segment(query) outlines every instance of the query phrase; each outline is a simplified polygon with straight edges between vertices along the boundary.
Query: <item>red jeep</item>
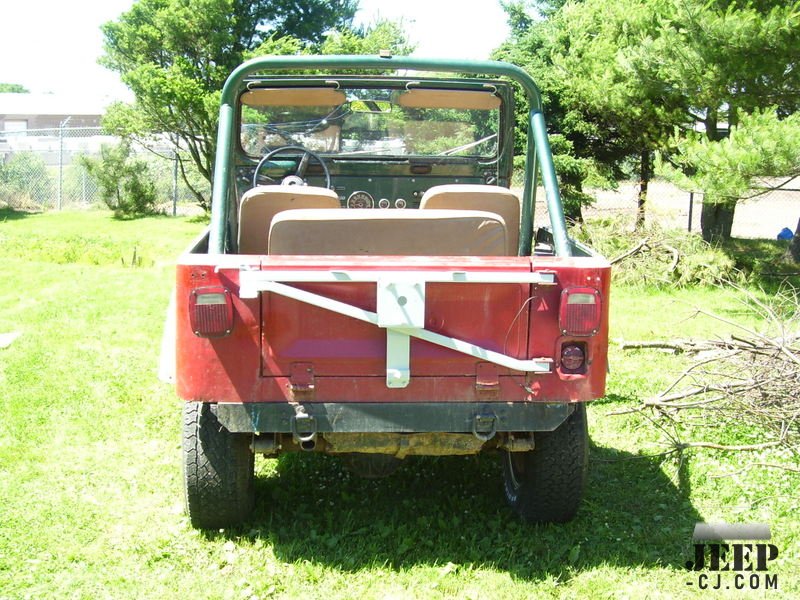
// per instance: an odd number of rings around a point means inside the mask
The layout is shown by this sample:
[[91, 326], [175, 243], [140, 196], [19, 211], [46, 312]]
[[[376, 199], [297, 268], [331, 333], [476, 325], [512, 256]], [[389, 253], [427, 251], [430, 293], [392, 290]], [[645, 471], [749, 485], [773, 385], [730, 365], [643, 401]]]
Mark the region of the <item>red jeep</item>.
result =
[[[222, 92], [210, 229], [178, 260], [176, 296], [176, 385], [185, 402], [183, 443], [186, 501], [192, 525], [203, 528], [232, 527], [247, 518], [254, 505], [254, 453], [275, 456], [285, 452], [322, 452], [340, 456], [353, 471], [370, 477], [388, 475], [408, 455], [464, 455], [495, 451], [501, 458], [507, 502], [527, 521], [567, 521], [577, 513], [586, 478], [588, 437], [584, 402], [603, 396], [607, 364], [609, 263], [568, 239], [538, 92], [527, 73], [506, 63], [426, 60], [403, 57], [259, 57], [240, 66], [230, 76]], [[529, 104], [527, 155], [521, 198], [510, 190], [513, 162], [514, 82]], [[535, 192], [540, 179], [546, 198], [550, 227], [534, 227]]]

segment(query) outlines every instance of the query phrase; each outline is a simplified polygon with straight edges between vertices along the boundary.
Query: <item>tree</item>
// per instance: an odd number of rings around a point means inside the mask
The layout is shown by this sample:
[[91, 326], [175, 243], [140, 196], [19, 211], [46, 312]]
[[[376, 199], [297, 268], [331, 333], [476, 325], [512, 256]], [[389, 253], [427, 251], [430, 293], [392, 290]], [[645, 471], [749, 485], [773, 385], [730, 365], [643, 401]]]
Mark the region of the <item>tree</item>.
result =
[[0, 83], [0, 93], [29, 93], [29, 90], [23, 86], [19, 84], [9, 83]]
[[[696, 133], [685, 134], [676, 144], [677, 152], [672, 158], [672, 164], [679, 168], [672, 167], [671, 178], [689, 189], [703, 189], [705, 197], [702, 217], [704, 238], [708, 241], [730, 238], [732, 219], [709, 218], [705, 205], [717, 209], [722, 207], [732, 215], [735, 204], [753, 190], [762, 178], [800, 175], [800, 112], [782, 119], [774, 108], [741, 115], [739, 122], [731, 128], [729, 136], [719, 141], [710, 140], [707, 136]], [[666, 167], [665, 172], [669, 172], [670, 167]]]
[[154, 180], [145, 161], [133, 155], [129, 143], [125, 141], [115, 145], [104, 144], [101, 148], [100, 157], [81, 156], [80, 160], [92, 178], [97, 182], [102, 199], [117, 217], [138, 217], [151, 214], [155, 211], [157, 196]]
[[586, 181], [608, 188], [627, 175], [631, 156], [636, 158], [640, 180], [640, 219], [642, 219], [648, 182], [652, 176], [652, 153], [686, 117], [679, 98], [654, 81], [644, 86], [635, 70], [641, 32], [650, 26], [652, 15], [639, 1], [619, 0], [614, 3], [591, 1], [566, 4], [559, 0], [537, 3], [538, 11], [548, 19], [529, 18], [522, 3], [505, 4], [512, 31], [511, 41], [496, 52], [495, 56], [522, 65], [534, 76], [541, 88], [567, 215], [572, 220], [580, 220], [580, 208], [592, 200], [582, 189]]
[[[358, 8], [358, 0], [273, 0], [266, 2], [242, 3], [252, 6], [255, 12], [260, 4], [263, 17], [258, 22], [266, 24], [268, 37], [279, 38], [290, 36], [317, 46], [323, 43], [328, 32], [332, 30], [349, 29]], [[259, 16], [256, 11], [255, 18]]]
[[[598, 170], [599, 163], [587, 148], [590, 139], [583, 133], [585, 122], [562, 101], [563, 83], [554, 73], [548, 42], [549, 23], [530, 14], [527, 3], [520, 1], [502, 3], [508, 17], [511, 34], [508, 40], [492, 53], [492, 58], [509, 62], [525, 68], [533, 77], [541, 91], [554, 160], [567, 220], [573, 222], [582, 221], [582, 207], [590, 203], [593, 199], [583, 191], [584, 183], [594, 175], [594, 179], [605, 184], [609, 183]], [[520, 156], [526, 153], [528, 119], [527, 102], [520, 89], [516, 88], [516, 110], [515, 149]], [[539, 7], [540, 11], [550, 13], [545, 8]]]
[[[800, 1], [755, 0], [747, 3], [728, 0], [718, 0], [706, 3], [694, 0], [677, 6], [675, 24], [654, 48], [653, 64], [661, 63], [658, 73], [691, 101], [692, 113], [702, 127], [709, 142], [723, 142], [728, 131], [735, 131], [744, 116], [773, 106], [777, 119], [795, 113], [800, 105], [800, 71], [797, 67], [797, 49], [800, 45]], [[716, 185], [705, 190], [702, 217], [703, 237], [708, 240], [730, 237], [737, 199], [720, 192]], [[766, 129], [762, 123], [756, 127], [738, 128], [736, 144], [719, 151], [726, 153], [740, 152], [747, 146], [761, 146], [768, 151], [771, 144], [779, 144], [781, 140], [764, 138], [786, 129], [775, 125]], [[686, 160], [697, 140], [692, 132], [688, 132], [683, 141], [674, 145], [679, 151], [684, 142], [688, 150], [679, 153], [680, 166], [689, 174], [703, 169], [703, 165]], [[739, 165], [729, 162], [727, 171], [718, 174], [738, 181]], [[762, 176], [782, 174], [767, 165], [761, 165], [768, 170]], [[708, 153], [697, 153], [698, 160], [706, 160]], [[757, 136], [747, 142], [748, 132], [752, 132]], [[656, 56], [658, 52], [664, 53], [660, 60]]]
[[794, 235], [790, 244], [789, 253], [794, 262], [800, 263], [800, 219], [799, 219], [795, 230]]
[[408, 55], [416, 48], [408, 42], [404, 31], [401, 25], [395, 22], [386, 20], [379, 20], [367, 28], [355, 30], [332, 31], [321, 45], [320, 52], [326, 54], [376, 55], [382, 50], [388, 50], [397, 55]]
[[[133, 104], [116, 104], [109, 108], [103, 125], [112, 133], [144, 140], [149, 136], [166, 134], [181, 158], [181, 173], [202, 206], [208, 208], [209, 198], [187, 180], [187, 157], [208, 182], [212, 180], [219, 92], [228, 74], [256, 49], [266, 44], [295, 52], [317, 48], [328, 32], [334, 28], [349, 29], [357, 7], [355, 0], [139, 0], [116, 20], [102, 26], [105, 42], [105, 56], [100, 60], [104, 65], [117, 72], [136, 97]], [[290, 43], [277, 43], [291, 35]]]
[[663, 3], [634, 0], [616, 0], [612, 5], [603, 0], [587, 0], [581, 3], [565, 4], [550, 20], [552, 28], [550, 48], [554, 71], [563, 81], [562, 101], [582, 116], [583, 130], [593, 137], [593, 144], [586, 146], [601, 162], [618, 174], [623, 175], [624, 160], [631, 159], [639, 182], [637, 225], [644, 225], [647, 190], [653, 175], [654, 153], [663, 147], [676, 127], [684, 126], [690, 121], [686, 98], [676, 92], [669, 82], [655, 76], [649, 61], [648, 44], [657, 36], [665, 15], [659, 12]]
[[[636, 158], [641, 185], [639, 206], [642, 210], [648, 182], [653, 172], [653, 156], [655, 152], [668, 158], [686, 139], [689, 144], [699, 123], [709, 141], [720, 141], [728, 125], [734, 126], [745, 115], [767, 106], [775, 106], [780, 117], [795, 112], [800, 96], [800, 69], [796, 69], [796, 48], [800, 46], [800, 1], [787, 4], [773, 0], [754, 0], [745, 4], [730, 0], [586, 0], [580, 3], [552, 0], [536, 3], [547, 20], [527, 19], [530, 33], [511, 42], [514, 50], [531, 60], [524, 64], [544, 86], [551, 85], [555, 91], [555, 119], [548, 104], [553, 131], [568, 137], [575, 157], [601, 164], [614, 178], [622, 174], [626, 159]], [[732, 216], [734, 205], [708, 203], [703, 208], [707, 214], [718, 208]], [[517, 4], [509, 12], [513, 23], [526, 23]], [[683, 162], [687, 172], [697, 167]], [[682, 135], [671, 135], [677, 128]]]

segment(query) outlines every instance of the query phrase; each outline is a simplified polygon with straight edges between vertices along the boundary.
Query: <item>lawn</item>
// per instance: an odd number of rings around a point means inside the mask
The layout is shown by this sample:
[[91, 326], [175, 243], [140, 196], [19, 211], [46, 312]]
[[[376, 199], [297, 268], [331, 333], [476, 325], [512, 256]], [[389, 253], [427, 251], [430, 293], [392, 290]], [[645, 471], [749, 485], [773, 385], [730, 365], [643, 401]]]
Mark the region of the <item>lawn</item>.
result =
[[[780, 554], [769, 570], [778, 575], [779, 591], [757, 591], [758, 597], [800, 597], [800, 495], [797, 474], [779, 470], [741, 470], [751, 455], [705, 451], [664, 458], [659, 432], [637, 415], [611, 415], [655, 392], [681, 370], [682, 359], [653, 352], [624, 352], [612, 344], [608, 397], [590, 406], [590, 480], [583, 508], [574, 522], [557, 526], [526, 526], [504, 506], [497, 457], [410, 460], [394, 476], [383, 480], [361, 480], [347, 473], [334, 458], [307, 455], [257, 460], [258, 505], [254, 519], [243, 529], [205, 534], [192, 529], [183, 513], [180, 462], [180, 404], [171, 388], [155, 379], [161, 333], [172, 282], [172, 261], [204, 225], [183, 219], [155, 218], [119, 222], [104, 212], [22, 215], [0, 211], [0, 333], [19, 332], [19, 337], [0, 353], [0, 398], [5, 412], [0, 422], [0, 598], [428, 598], [642, 598], [709, 597], [683, 565], [692, 557], [692, 530], [697, 521], [768, 522]], [[752, 323], [735, 290], [691, 289], [668, 291], [615, 288], [612, 299], [612, 338], [625, 340], [718, 335], [721, 324], [708, 318], [690, 318], [697, 306]], [[724, 589], [731, 575], [714, 597], [752, 597], [754, 592]]]

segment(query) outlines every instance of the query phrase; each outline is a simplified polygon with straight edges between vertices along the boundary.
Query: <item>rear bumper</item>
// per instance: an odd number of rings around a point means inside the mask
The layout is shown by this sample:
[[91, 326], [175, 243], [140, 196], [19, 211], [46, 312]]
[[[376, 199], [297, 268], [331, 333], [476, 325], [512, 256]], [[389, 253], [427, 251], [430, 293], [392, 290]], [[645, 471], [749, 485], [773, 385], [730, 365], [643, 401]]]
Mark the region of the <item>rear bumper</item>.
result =
[[219, 422], [232, 432], [273, 433], [288, 433], [306, 436], [317, 433], [361, 433], [372, 432], [415, 433], [430, 432], [475, 433], [481, 436], [491, 435], [495, 432], [520, 432], [553, 431], [574, 411], [575, 403], [485, 403], [463, 402], [431, 403], [280, 403], [221, 403], [213, 406]]

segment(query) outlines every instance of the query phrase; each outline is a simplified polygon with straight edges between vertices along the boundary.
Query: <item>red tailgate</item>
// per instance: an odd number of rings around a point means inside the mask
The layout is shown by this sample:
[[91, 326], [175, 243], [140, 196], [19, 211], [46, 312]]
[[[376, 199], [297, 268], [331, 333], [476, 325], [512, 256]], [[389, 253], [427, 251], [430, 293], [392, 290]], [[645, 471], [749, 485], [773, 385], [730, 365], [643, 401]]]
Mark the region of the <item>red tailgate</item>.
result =
[[[386, 378], [386, 331], [372, 324], [273, 293], [263, 293], [262, 298], [262, 372], [265, 377], [288, 376], [294, 363], [311, 363], [315, 376], [351, 377], [356, 376]], [[426, 287], [425, 329], [464, 340], [485, 348], [523, 359], [527, 349], [528, 311], [523, 309], [530, 295], [531, 284], [509, 283], [487, 284], [461, 283], [428, 283]], [[324, 263], [314, 256], [314, 270], [379, 271], [485, 271], [530, 272], [530, 260], [525, 258], [425, 258], [424, 262], [407, 257], [392, 259], [368, 257], [327, 258]], [[438, 376], [475, 376], [477, 359], [415, 338], [411, 343], [411, 371], [413, 377]], [[336, 282], [332, 283], [296, 283], [292, 286], [369, 311], [376, 312], [376, 284], [369, 282]], [[310, 262], [301, 257], [276, 257], [262, 263], [262, 270], [303, 270]]]

